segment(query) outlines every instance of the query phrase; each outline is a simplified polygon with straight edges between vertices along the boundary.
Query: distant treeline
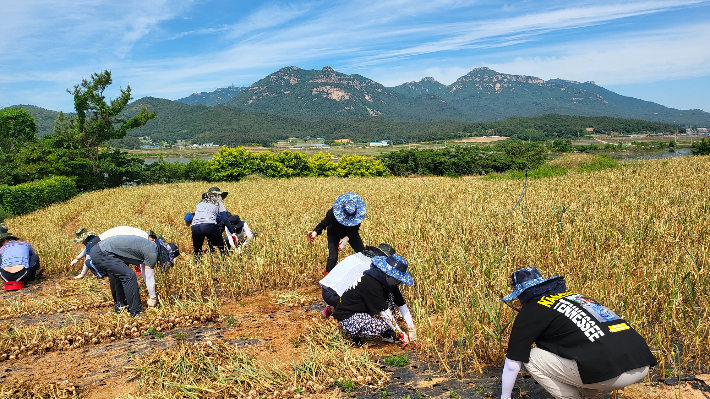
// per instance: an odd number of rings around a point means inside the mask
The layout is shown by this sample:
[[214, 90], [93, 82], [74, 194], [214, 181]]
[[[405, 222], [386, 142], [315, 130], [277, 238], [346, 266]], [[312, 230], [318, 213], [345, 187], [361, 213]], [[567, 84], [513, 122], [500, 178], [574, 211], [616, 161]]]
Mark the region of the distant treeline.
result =
[[541, 144], [518, 141], [505, 141], [490, 147], [466, 146], [458, 146], [443, 149], [403, 150], [383, 154], [377, 157], [396, 176], [426, 175], [455, 177], [469, 175], [478, 175], [511, 170], [520, 170], [533, 169], [540, 166], [547, 160], [548, 152], [547, 148]]
[[124, 139], [110, 142], [115, 146], [129, 149], [138, 148], [142, 143], [137, 137], [148, 136], [155, 142], [175, 143], [178, 139], [191, 143], [212, 143], [231, 146], [257, 144], [268, 147], [274, 143], [291, 137], [304, 138], [308, 135], [312, 138], [323, 137], [328, 144], [338, 139], [347, 138], [355, 142], [390, 140], [394, 143], [407, 143], [458, 139], [463, 137], [499, 135], [524, 140], [540, 141], [558, 138], [576, 138], [591, 134], [586, 130], [591, 127], [595, 133], [618, 132], [622, 134], [676, 132], [680, 126], [664, 123], [607, 117], [589, 117], [557, 115], [553, 114], [536, 117], [518, 117], [492, 122], [481, 122], [477, 123], [446, 120], [427, 122], [392, 121], [376, 117], [358, 117], [343, 119], [324, 119], [309, 121], [283, 116], [245, 111], [224, 106], [190, 106], [161, 99], [147, 98], [129, 105], [125, 112], [127, 116], [144, 108], [156, 113], [156, 117], [141, 127], [131, 130]]
[[[344, 137], [359, 143], [386, 139], [398, 143], [450, 140], [472, 136], [495, 135], [534, 141], [540, 141], [561, 138], [572, 139], [588, 135], [588, 128], [593, 129], [594, 133], [607, 133], [614, 132], [622, 134], [676, 132], [682, 128], [677, 125], [657, 122], [609, 117], [590, 117], [553, 114], [535, 117], [515, 117], [493, 122], [465, 122], [450, 120], [440, 120], [429, 122], [394, 121], [376, 117], [357, 117], [342, 119], [322, 119], [308, 121], [290, 117], [241, 110], [225, 106], [190, 105], [156, 98], [145, 98], [128, 105], [121, 115], [127, 117], [141, 112], [143, 108], [156, 114], [155, 118], [147, 122], [144, 126], [133, 129], [122, 139], [110, 141], [113, 146], [126, 149], [137, 149], [144, 143], [137, 137], [150, 137], [153, 142], [175, 143], [179, 140], [199, 144], [211, 142], [220, 145], [234, 146], [256, 144], [270, 147], [273, 143], [293, 137], [324, 137], [327, 143]], [[31, 106], [23, 106], [34, 118], [38, 127], [38, 138], [52, 132], [58, 113]], [[67, 119], [75, 114], [66, 114]]]

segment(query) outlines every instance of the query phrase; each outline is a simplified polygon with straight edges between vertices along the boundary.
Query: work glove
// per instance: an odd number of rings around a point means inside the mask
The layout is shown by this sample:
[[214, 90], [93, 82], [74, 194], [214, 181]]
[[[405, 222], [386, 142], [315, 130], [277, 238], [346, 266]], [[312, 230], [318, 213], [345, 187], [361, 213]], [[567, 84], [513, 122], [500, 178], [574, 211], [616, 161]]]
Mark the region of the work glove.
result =
[[343, 238], [342, 238], [339, 243], [338, 250], [340, 251], [344, 250], [349, 240], [349, 237], [347, 236]]
[[78, 263], [78, 259], [74, 258], [76, 259], [74, 259], [70, 262], [70, 266], [73, 266], [77, 264]]
[[404, 334], [404, 339], [403, 337], [402, 342], [405, 346], [407, 344], [411, 344], [415, 346], [417, 345], [417, 341], [416, 330], [415, 328], [409, 328], [407, 333]]
[[316, 231], [313, 231], [308, 234], [308, 240], [312, 243], [313, 243], [316, 236], [318, 235]]

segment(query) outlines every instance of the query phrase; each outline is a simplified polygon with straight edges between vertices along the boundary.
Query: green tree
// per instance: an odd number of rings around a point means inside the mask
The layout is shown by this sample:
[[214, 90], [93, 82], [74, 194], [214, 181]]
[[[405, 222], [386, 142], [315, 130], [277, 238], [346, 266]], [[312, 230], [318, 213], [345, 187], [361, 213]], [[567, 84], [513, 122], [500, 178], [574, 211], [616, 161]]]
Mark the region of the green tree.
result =
[[120, 96], [109, 103], [105, 100], [104, 91], [112, 83], [111, 72], [107, 70], [101, 73], [93, 73], [90, 80], [83, 79], [81, 83], [75, 86], [73, 90], [67, 90], [74, 98], [75, 109], [77, 114], [75, 130], [76, 136], [89, 159], [93, 161], [98, 161], [99, 146], [111, 139], [122, 139], [129, 130], [140, 127], [156, 116], [154, 112], [148, 113], [145, 108], [138, 114], [127, 120], [118, 116], [131, 99], [131, 89], [128, 85], [126, 89], [120, 89]]
[[693, 155], [710, 155], [710, 140], [706, 140], [704, 137], [701, 141], [693, 143], [692, 148], [691, 150]]
[[19, 107], [9, 107], [0, 110], [0, 151], [7, 153], [13, 152], [20, 148], [26, 142], [36, 141], [37, 126], [31, 114], [25, 110]]

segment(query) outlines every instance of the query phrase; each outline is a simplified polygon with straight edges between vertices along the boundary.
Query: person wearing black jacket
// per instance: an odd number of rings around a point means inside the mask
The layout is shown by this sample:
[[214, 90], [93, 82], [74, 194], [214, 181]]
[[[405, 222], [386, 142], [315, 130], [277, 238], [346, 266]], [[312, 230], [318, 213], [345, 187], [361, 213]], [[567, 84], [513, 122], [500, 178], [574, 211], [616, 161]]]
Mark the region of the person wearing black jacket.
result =
[[[404, 299], [398, 287], [401, 282], [409, 286], [413, 285], [413, 280], [408, 270], [408, 262], [398, 254], [387, 256], [376, 256], [372, 258], [371, 266], [343, 292], [338, 305], [335, 309], [334, 316], [341, 326], [351, 337], [357, 346], [361, 344], [363, 339], [369, 339], [380, 336], [384, 342], [416, 343], [416, 331]], [[398, 326], [392, 312], [399, 308], [408, 326], [408, 333], [404, 333]]]
[[356, 193], [349, 192], [341, 195], [336, 199], [332, 208], [328, 210], [324, 219], [309, 233], [308, 238], [310, 242], [313, 242], [316, 236], [320, 235], [324, 229], [327, 229], [328, 247], [329, 254], [327, 260], [325, 274], [329, 273], [335, 266], [338, 260], [339, 251], [344, 249], [348, 242], [355, 252], [360, 252], [364, 250], [364, 245], [359, 233], [359, 228], [366, 215], [366, 208], [364, 200]]
[[599, 391], [620, 389], [640, 381], [647, 375], [649, 368], [657, 363], [646, 342], [627, 322], [605, 306], [586, 296], [567, 290], [564, 278], [557, 276], [545, 279], [534, 266], [516, 270], [511, 276], [509, 281], [514, 292], [501, 299], [519, 312], [512, 326], [502, 377], [502, 399], [510, 399], [516, 377], [523, 364], [536, 381], [555, 397], [569, 399], [596, 398]]

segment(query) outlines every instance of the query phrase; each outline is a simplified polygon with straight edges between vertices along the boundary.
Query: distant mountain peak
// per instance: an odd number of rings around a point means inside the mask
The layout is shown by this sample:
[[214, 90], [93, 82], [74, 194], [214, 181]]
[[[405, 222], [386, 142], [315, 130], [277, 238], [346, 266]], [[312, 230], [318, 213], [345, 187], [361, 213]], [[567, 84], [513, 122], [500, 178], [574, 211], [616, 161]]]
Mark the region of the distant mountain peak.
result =
[[436, 79], [432, 77], [425, 77], [421, 79], [420, 82], [424, 82], [437, 83]]

